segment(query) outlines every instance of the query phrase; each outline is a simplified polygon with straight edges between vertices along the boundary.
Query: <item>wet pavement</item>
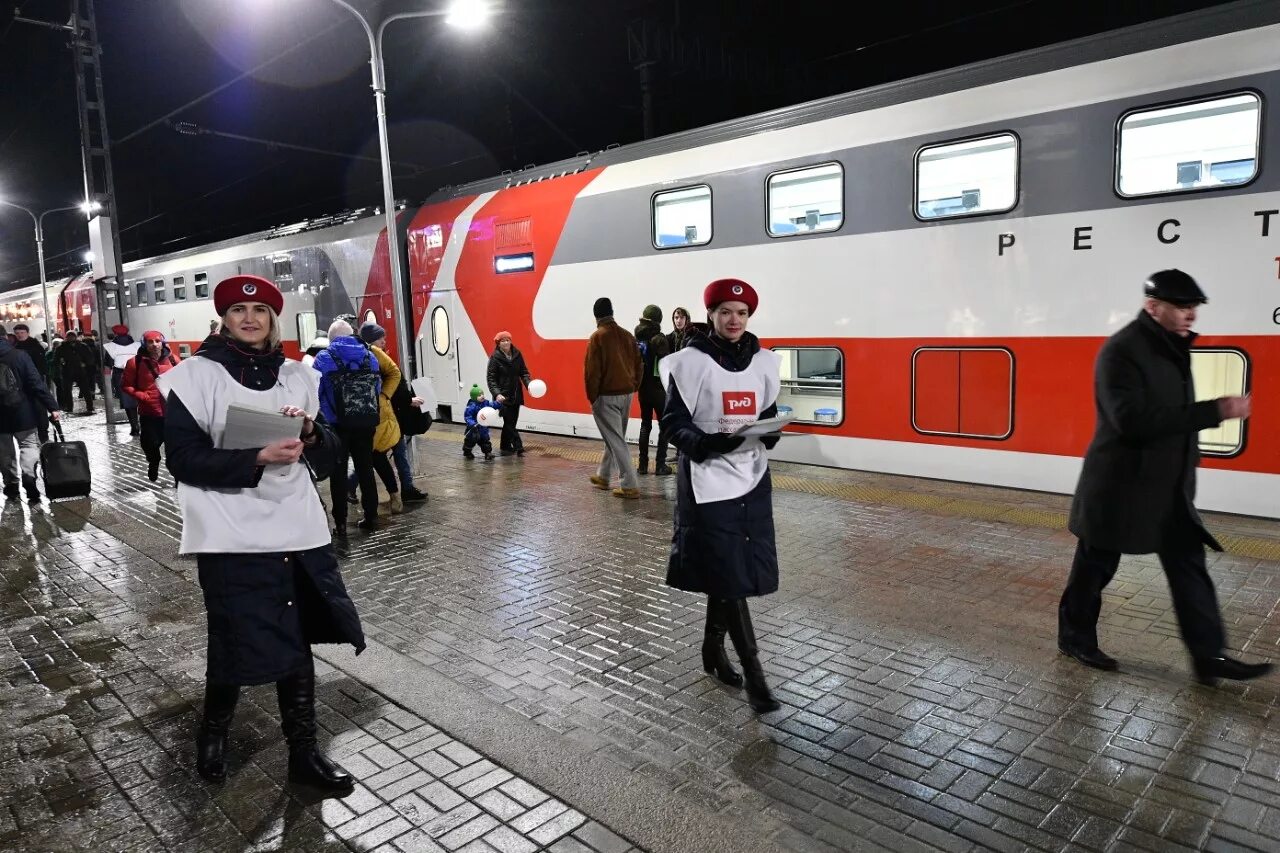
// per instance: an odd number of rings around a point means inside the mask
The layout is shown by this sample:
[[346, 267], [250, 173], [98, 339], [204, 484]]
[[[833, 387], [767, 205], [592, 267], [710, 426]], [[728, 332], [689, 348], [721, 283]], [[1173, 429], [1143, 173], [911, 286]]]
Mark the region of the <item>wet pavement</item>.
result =
[[[93, 498], [32, 507], [9, 503], [0, 516], [0, 710], [7, 725], [0, 732], [0, 848], [8, 850], [599, 850], [1280, 850], [1280, 734], [1273, 722], [1280, 679], [1205, 688], [1191, 682], [1162, 572], [1153, 558], [1126, 558], [1106, 596], [1100, 630], [1104, 649], [1122, 660], [1119, 674], [1085, 670], [1055, 652], [1055, 612], [1074, 542], [1063, 526], [1067, 498], [778, 464], [774, 470], [782, 590], [751, 603], [765, 669], [784, 708], [761, 718], [700, 668], [702, 602], [663, 585], [674, 485], [670, 478], [642, 477], [643, 500], [621, 501], [587, 483], [598, 443], [528, 434], [526, 458], [464, 461], [459, 431], [442, 424], [417, 441], [417, 484], [432, 496], [371, 535], [353, 530], [343, 571], [372, 643], [366, 654], [320, 646], [320, 720], [331, 752], [361, 783], [351, 798], [319, 801], [283, 784], [285, 758], [271, 686], [248, 689], [233, 726], [231, 778], [220, 788], [200, 781], [189, 765], [203, 674], [204, 619], [192, 561], [175, 556], [180, 523], [172, 488], [147, 482], [140, 447], [100, 416], [72, 419], [70, 433], [90, 446], [95, 478]], [[1231, 643], [1248, 657], [1280, 657], [1280, 523], [1209, 516], [1210, 526], [1225, 533], [1230, 553], [1209, 555]]]

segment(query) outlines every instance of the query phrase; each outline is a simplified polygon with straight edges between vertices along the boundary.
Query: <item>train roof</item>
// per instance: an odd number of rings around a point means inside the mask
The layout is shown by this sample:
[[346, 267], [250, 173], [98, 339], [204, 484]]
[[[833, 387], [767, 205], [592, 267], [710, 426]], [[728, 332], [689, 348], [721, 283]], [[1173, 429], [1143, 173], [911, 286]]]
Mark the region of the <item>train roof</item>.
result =
[[437, 190], [424, 201], [424, 205], [499, 190], [580, 172], [589, 167], [610, 166], [842, 116], [1114, 58], [1219, 35], [1280, 23], [1280, 3], [1275, 0], [1245, 0], [1171, 17], [931, 73], [621, 146], [615, 144], [595, 153], [582, 152], [567, 159]]

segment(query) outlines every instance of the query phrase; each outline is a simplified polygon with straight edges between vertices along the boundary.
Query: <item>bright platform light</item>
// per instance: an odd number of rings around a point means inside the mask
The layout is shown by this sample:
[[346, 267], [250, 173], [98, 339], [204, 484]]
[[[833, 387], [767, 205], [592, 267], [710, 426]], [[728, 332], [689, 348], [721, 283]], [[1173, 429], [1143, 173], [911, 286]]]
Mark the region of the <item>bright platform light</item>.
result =
[[486, 0], [453, 0], [447, 9], [446, 23], [464, 29], [476, 29], [483, 25], [491, 15], [491, 8]]

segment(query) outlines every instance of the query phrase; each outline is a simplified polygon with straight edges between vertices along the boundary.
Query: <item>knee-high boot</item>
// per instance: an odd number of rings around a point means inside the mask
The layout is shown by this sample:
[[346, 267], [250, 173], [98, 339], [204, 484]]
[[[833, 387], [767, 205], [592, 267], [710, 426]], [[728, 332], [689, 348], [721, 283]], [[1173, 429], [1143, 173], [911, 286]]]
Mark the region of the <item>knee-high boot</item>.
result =
[[743, 674], [749, 701], [753, 709], [759, 714], [777, 710], [782, 706], [772, 696], [759, 661], [756, 639], [746, 599], [726, 600], [724, 611], [727, 615], [728, 631], [743, 667]]
[[289, 748], [289, 781], [304, 784], [330, 792], [349, 792], [354, 785], [352, 777], [320, 753], [317, 747], [315, 705], [315, 675], [313, 663], [309, 662], [304, 670], [276, 683], [282, 730]]
[[703, 668], [707, 673], [715, 675], [718, 680], [733, 687], [741, 687], [743, 683], [742, 676], [732, 668], [725, 652], [724, 641], [728, 629], [724, 612], [725, 604], [723, 600], [708, 596], [706, 607], [706, 622], [701, 652]]
[[240, 692], [239, 685], [206, 683], [203, 716], [197, 737], [197, 770], [200, 776], [208, 781], [221, 782], [226, 779], [226, 761], [225, 756], [229, 729]]
[[139, 417], [136, 408], [126, 408], [124, 410], [128, 421], [130, 425], [130, 436], [136, 436], [140, 434]]

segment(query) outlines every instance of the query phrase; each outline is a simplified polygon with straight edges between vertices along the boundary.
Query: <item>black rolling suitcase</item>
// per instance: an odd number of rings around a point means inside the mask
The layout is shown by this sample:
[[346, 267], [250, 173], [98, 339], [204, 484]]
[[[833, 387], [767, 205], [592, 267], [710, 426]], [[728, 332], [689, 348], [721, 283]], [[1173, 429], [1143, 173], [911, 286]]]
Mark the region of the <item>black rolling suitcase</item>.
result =
[[52, 422], [56, 440], [45, 443], [40, 450], [40, 465], [47, 497], [51, 499], [88, 496], [91, 488], [91, 475], [86, 447], [82, 441], [66, 441], [60, 422]]

